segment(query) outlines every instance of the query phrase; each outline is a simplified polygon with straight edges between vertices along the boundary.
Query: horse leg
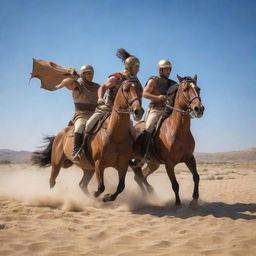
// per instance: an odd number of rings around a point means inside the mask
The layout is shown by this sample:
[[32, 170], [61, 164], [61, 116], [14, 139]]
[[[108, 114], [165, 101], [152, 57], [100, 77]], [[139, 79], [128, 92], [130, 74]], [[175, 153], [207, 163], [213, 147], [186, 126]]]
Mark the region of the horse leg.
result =
[[172, 184], [173, 191], [175, 192], [175, 196], [176, 200], [175, 202], [175, 206], [180, 206], [181, 204], [180, 198], [179, 195], [179, 185], [177, 181], [175, 176], [174, 169], [173, 165], [167, 165], [166, 163], [166, 170], [169, 178]]
[[56, 179], [63, 164], [66, 158], [64, 154], [63, 143], [63, 139], [64, 141], [65, 134], [64, 130], [57, 134], [57, 135], [54, 140], [52, 145], [51, 156], [51, 166], [52, 166], [50, 178], [49, 182], [50, 184], [50, 188], [52, 188], [55, 186], [56, 180]]
[[141, 167], [136, 167], [132, 168], [132, 169], [135, 175], [134, 178], [135, 182], [137, 183], [141, 190], [143, 194], [146, 194], [146, 191], [143, 185], [143, 180], [145, 179], [142, 172]]
[[159, 166], [159, 165], [156, 167], [154, 166], [149, 163], [145, 168], [143, 168], [142, 172], [144, 177], [146, 178], [156, 170]]
[[137, 167], [139, 166], [137, 164], [141, 161], [139, 160], [135, 160], [134, 162], [130, 161], [129, 160], [129, 165], [130, 167], [133, 171], [135, 175], [134, 178], [135, 182], [137, 183], [141, 190], [143, 194], [146, 194], [146, 191], [143, 185], [143, 180], [145, 179], [142, 172], [141, 167]]
[[104, 181], [104, 168], [99, 160], [98, 159], [95, 163], [95, 170], [98, 183], [98, 189], [94, 194], [95, 197], [98, 197], [103, 191], [104, 193], [105, 188]]
[[49, 182], [51, 190], [54, 187], [56, 183], [56, 179], [58, 175], [61, 168], [61, 164], [52, 164], [51, 174]]
[[134, 179], [140, 187], [144, 195], [146, 191], [144, 187], [145, 186], [146, 186], [147, 192], [151, 193], [155, 191], [154, 190], [153, 187], [149, 184], [146, 178], [143, 174], [143, 172], [141, 168], [142, 167], [135, 167], [137, 168], [132, 168], [135, 174]]
[[150, 175], [159, 168], [160, 164], [158, 163], [156, 163], [152, 161], [147, 164], [147, 165], [142, 171], [144, 179], [144, 183], [147, 188], [148, 192], [152, 193], [153, 191], [154, 193], [154, 190], [152, 186], [148, 183], [147, 178]]
[[119, 184], [118, 184], [116, 192], [113, 194], [106, 194], [103, 199], [104, 202], [113, 201], [114, 201], [119, 194], [124, 190], [125, 186], [125, 177], [127, 172], [128, 166], [121, 168], [118, 169], [119, 180]]
[[81, 189], [85, 194], [89, 195], [88, 188], [87, 189], [88, 184], [93, 176], [93, 175], [95, 171], [94, 169], [90, 170], [81, 169], [83, 170], [83, 176], [80, 182], [79, 181], [79, 185]]
[[198, 205], [199, 191], [199, 180], [200, 180], [198, 172], [197, 173], [196, 161], [193, 155], [192, 154], [191, 158], [190, 158], [186, 161], [185, 162], [186, 165], [192, 174], [193, 175], [194, 187], [193, 195], [193, 199], [190, 203], [190, 207], [196, 207]]

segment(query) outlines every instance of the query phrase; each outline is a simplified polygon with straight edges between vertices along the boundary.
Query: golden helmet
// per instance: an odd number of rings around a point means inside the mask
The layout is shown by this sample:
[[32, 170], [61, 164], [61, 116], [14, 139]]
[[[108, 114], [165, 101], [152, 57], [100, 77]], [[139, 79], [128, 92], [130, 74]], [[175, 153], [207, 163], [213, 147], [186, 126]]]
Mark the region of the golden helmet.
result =
[[83, 65], [80, 69], [80, 74], [90, 71], [90, 72], [94, 72], [94, 70], [92, 66], [87, 64], [85, 65]]
[[172, 66], [169, 60], [160, 60], [158, 64], [158, 71], [160, 72], [162, 68], [168, 68], [172, 69]]
[[137, 65], [139, 66], [140, 64], [140, 62], [138, 58], [134, 56], [131, 56], [127, 58], [124, 63], [126, 69], [130, 70], [131, 67]]

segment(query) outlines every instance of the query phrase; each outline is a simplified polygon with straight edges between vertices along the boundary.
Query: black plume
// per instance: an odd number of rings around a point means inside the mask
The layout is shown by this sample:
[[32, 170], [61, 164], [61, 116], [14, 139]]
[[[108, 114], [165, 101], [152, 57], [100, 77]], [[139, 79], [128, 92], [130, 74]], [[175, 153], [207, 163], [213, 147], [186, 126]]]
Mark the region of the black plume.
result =
[[116, 55], [116, 56], [122, 60], [124, 62], [127, 58], [131, 56], [124, 48], [121, 48], [117, 50]]

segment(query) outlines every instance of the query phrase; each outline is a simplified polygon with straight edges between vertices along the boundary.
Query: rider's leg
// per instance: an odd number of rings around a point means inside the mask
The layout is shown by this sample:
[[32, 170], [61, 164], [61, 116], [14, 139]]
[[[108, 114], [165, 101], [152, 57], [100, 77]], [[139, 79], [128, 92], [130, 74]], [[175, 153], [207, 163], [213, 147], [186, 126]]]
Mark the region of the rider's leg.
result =
[[83, 133], [86, 121], [86, 119], [84, 118], [79, 118], [75, 121], [74, 126], [74, 146], [72, 158], [73, 161], [80, 161], [80, 151], [83, 141]]
[[90, 132], [91, 132], [93, 128], [100, 119], [104, 116], [105, 113], [99, 106], [94, 113], [88, 120], [85, 127], [85, 132], [86, 134], [90, 134]]
[[151, 109], [153, 110], [150, 110], [145, 124], [145, 128], [143, 132], [142, 145], [141, 151], [142, 157], [142, 158], [146, 158], [146, 157], [148, 153], [151, 137], [154, 130], [156, 124], [159, 119], [163, 113], [163, 111], [157, 110]]

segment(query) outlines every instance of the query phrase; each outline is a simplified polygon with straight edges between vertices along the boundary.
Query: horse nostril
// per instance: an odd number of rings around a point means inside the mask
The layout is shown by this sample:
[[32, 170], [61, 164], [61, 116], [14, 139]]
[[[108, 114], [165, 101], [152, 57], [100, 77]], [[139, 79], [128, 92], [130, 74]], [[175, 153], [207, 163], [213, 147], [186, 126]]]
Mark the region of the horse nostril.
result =
[[199, 108], [196, 106], [194, 109], [194, 111], [199, 112]]
[[142, 117], [144, 113], [144, 112], [143, 108], [139, 109], [134, 109], [133, 111], [133, 115], [136, 121], [139, 121]]

